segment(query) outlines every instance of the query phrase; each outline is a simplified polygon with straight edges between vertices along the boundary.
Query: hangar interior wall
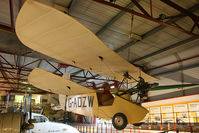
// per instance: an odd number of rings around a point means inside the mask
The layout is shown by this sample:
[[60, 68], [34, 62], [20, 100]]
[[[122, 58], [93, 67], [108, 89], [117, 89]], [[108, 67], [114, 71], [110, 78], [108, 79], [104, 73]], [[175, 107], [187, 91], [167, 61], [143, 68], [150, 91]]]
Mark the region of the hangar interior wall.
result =
[[194, 94], [196, 95], [183, 96], [175, 98], [171, 98], [163, 100], [159, 100], [151, 102], [143, 103], [143, 107], [144, 105], [149, 111], [149, 116], [147, 120], [147, 123], [151, 123], [152, 125], [159, 124], [166, 124], [172, 123], [176, 125], [187, 125], [194, 126], [194, 125], [199, 123], [199, 94]]

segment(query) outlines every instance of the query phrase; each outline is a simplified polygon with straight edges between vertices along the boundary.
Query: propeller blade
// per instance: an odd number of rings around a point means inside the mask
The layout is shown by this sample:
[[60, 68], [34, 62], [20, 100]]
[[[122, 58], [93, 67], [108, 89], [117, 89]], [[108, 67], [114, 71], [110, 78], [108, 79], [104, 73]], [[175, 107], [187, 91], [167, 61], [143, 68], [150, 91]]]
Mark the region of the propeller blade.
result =
[[164, 86], [160, 86], [152, 88], [149, 89], [149, 91], [165, 90], [170, 89], [181, 88], [190, 87], [199, 85], [199, 84], [180, 84], [176, 85], [172, 85]]

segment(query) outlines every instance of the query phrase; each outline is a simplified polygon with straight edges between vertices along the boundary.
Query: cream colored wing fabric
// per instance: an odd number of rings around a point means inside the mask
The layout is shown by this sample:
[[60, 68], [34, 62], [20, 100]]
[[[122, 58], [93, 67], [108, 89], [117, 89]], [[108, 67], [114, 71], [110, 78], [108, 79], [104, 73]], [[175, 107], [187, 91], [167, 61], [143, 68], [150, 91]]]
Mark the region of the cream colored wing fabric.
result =
[[35, 68], [30, 74], [28, 78], [29, 83], [35, 86], [36, 87], [46, 91], [58, 94], [71, 95], [83, 94], [96, 92], [95, 90], [87, 88], [76, 83], [59, 76], [43, 70], [38, 68]]
[[105, 45], [101, 40], [85, 27], [77, 21], [68, 15], [61, 12], [55, 9], [33, 0], [27, 0], [20, 11], [17, 18], [16, 25], [16, 32], [18, 37], [24, 44], [32, 49], [59, 60], [64, 62], [95, 73], [106, 76], [119, 81], [123, 80], [123, 73], [127, 72], [137, 80], [140, 75], [147, 81], [152, 81], [156, 79], [146, 74], [122, 58]]

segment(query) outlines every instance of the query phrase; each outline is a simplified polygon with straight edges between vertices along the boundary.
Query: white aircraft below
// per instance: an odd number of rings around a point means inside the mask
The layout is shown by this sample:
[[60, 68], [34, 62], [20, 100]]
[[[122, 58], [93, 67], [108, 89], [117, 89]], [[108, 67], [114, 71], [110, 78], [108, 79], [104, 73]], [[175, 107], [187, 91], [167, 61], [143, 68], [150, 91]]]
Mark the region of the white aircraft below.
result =
[[69, 125], [61, 123], [54, 122], [50, 122], [48, 118], [45, 116], [40, 114], [32, 113], [32, 119], [35, 119], [36, 121], [34, 124], [33, 122], [34, 128], [28, 131], [25, 132], [27, 133], [80, 133], [77, 129]]

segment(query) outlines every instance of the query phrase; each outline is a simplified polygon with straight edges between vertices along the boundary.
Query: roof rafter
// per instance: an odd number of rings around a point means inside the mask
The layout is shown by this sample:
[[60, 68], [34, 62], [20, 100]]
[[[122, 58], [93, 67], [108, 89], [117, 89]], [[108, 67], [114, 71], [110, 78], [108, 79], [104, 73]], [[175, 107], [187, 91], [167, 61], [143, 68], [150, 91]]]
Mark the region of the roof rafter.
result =
[[180, 41], [169, 46], [154, 52], [144, 56], [131, 61], [131, 63], [134, 63], [142, 60], [156, 55], [166, 51], [177, 47], [183, 45], [187, 43], [195, 40], [199, 38], [195, 37], [190, 37], [190, 38]]
[[[95, 34], [95, 35], [99, 36], [101, 34], [110, 26], [116, 21], [123, 16], [126, 12], [124, 11], [120, 11], [120, 12], [115, 15], [115, 16], [110, 19], [110, 21], [109, 21], [103, 26], [102, 27], [102, 28], [98, 30]], [[129, 3], [124, 7], [128, 8], [132, 8], [134, 5], [134, 4], [135, 3], [131, 2]], [[74, 75], [76, 75], [84, 71], [83, 69], [81, 70], [80, 70], [73, 74]], [[138, 3], [140, 0], [137, 0]]]
[[[167, 26], [161, 25], [160, 25], [156, 27], [142, 35], [142, 40], [145, 39], [150, 36], [161, 30]], [[141, 41], [139, 40], [137, 41], [131, 41], [120, 47], [114, 50], [115, 52], [119, 52], [131, 46], [136, 44], [137, 43]], [[180, 14], [176, 16], [181, 16], [181, 17], [174, 18], [167, 21], [165, 22], [168, 23], [172, 23], [177, 21], [183, 18], [184, 17], [186, 16], [182, 16], [184, 14], [180, 13]], [[193, 12], [199, 9], [199, 4], [198, 4], [196, 5], [195, 5], [188, 9], [190, 12]]]
[[[96, 32], [97, 37], [98, 36], [102, 33], [111, 25], [120, 18], [127, 12], [124, 11], [120, 11], [120, 12], [113, 17], [112, 17], [110, 21], [108, 21], [104, 26], [103, 25], [101, 29]], [[127, 8], [131, 8], [135, 5], [133, 4], [135, 3], [131, 2], [129, 3], [124, 7]], [[137, 0], [138, 3], [140, 0]]]

